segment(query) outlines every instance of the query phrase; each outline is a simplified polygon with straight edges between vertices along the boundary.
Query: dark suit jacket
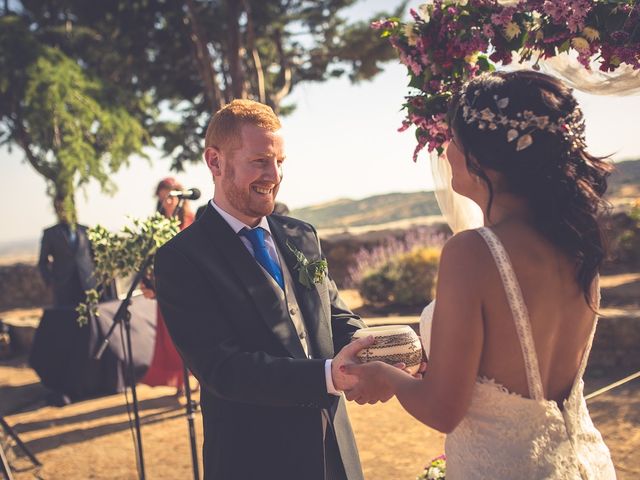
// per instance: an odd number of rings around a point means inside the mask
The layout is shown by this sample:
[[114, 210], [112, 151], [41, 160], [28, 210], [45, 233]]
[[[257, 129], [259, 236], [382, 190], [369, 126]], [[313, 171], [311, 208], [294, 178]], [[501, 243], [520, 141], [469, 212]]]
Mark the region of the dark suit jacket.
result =
[[77, 225], [77, 238], [75, 246], [71, 244], [64, 225], [60, 223], [44, 230], [41, 242], [40, 255], [38, 265], [41, 275], [45, 283], [53, 288], [54, 297], [56, 305], [71, 305], [83, 299], [84, 290], [94, 288], [96, 283], [93, 277], [94, 265], [92, 257], [91, 247], [87, 234], [87, 226]]
[[272, 478], [280, 480], [322, 480], [324, 466], [321, 409], [330, 410], [341, 458], [349, 479], [363, 479], [358, 456], [342, 398], [327, 394], [324, 368], [325, 360], [350, 341], [353, 332], [364, 325], [341, 301], [334, 283], [328, 278], [310, 290], [298, 283], [294, 267], [296, 260], [285, 243], [287, 239], [311, 261], [322, 256], [317, 235], [312, 226], [295, 219], [272, 215], [268, 219], [272, 233], [296, 286], [296, 296], [305, 321], [315, 358], [307, 359], [286, 309], [258, 264], [225, 220], [210, 205], [202, 217], [162, 247], [157, 253], [155, 267], [158, 301], [171, 335], [184, 360], [200, 382], [204, 429], [204, 462], [206, 479], [245, 480], [252, 478]]

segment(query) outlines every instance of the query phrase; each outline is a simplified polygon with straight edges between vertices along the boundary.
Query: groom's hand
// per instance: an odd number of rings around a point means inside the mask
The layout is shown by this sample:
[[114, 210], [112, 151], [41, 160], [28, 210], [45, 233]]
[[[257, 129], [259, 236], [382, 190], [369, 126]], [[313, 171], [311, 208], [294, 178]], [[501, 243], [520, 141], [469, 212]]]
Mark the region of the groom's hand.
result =
[[374, 344], [375, 340], [373, 336], [367, 336], [353, 341], [342, 349], [334, 358], [331, 364], [332, 381], [336, 390], [343, 391], [351, 389], [357, 382], [357, 377], [342, 372], [342, 367], [346, 365], [359, 364], [360, 362], [356, 356], [359, 351]]

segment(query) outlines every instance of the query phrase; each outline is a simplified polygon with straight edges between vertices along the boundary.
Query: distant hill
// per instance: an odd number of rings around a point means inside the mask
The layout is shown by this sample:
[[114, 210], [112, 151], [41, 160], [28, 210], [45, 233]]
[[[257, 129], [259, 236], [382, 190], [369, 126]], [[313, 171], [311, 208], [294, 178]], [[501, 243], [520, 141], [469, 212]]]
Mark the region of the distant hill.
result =
[[[289, 215], [309, 222], [319, 228], [355, 227], [367, 225], [378, 225], [418, 217], [441, 215], [433, 192], [426, 191], [407, 193], [393, 193], [373, 196], [359, 200], [342, 199], [330, 202], [293, 210]], [[640, 160], [634, 160], [616, 163], [616, 169], [609, 179], [608, 195], [613, 204], [617, 204], [630, 197], [640, 197]]]
[[[440, 212], [433, 193], [429, 191], [382, 194], [358, 200], [343, 199], [293, 210], [291, 216], [310, 222], [318, 228], [326, 229], [381, 225], [420, 217], [439, 216]], [[614, 205], [628, 205], [629, 198], [640, 198], [640, 160], [615, 163], [616, 169], [609, 179], [608, 197]], [[0, 265], [22, 261], [34, 261], [38, 251], [39, 238], [14, 241], [0, 241]]]
[[289, 215], [309, 222], [319, 228], [351, 227], [367, 225], [375, 225], [387, 223], [409, 218], [441, 215], [433, 192], [424, 191], [409, 193], [393, 193], [378, 195], [359, 200], [342, 199], [326, 203], [293, 210]]
[[0, 266], [22, 262], [30, 263], [34, 262], [38, 253], [39, 245], [39, 239], [21, 239], [23, 240], [5, 241], [0, 241]]
[[640, 197], [640, 160], [619, 162], [615, 164], [615, 170], [609, 180], [608, 196], [613, 200], [620, 200], [626, 197]]

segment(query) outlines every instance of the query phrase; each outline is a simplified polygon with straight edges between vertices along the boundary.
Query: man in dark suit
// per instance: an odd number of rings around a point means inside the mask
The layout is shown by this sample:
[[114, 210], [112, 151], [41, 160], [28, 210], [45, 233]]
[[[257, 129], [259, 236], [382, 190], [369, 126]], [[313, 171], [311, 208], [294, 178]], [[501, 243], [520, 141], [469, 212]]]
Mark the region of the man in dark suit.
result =
[[300, 261], [304, 256], [310, 263], [322, 258], [318, 236], [311, 224], [272, 213], [281, 178], [284, 153], [279, 120], [268, 106], [246, 100], [236, 100], [215, 114], [207, 131], [204, 156], [215, 183], [215, 196], [199, 219], [157, 251], [155, 269], [158, 301], [171, 335], [184, 360], [200, 382], [204, 429], [204, 463], [206, 479], [227, 480], [258, 478], [285, 480], [359, 480], [363, 478], [357, 451], [340, 390], [351, 388], [353, 381], [339, 370], [366, 341], [358, 340], [334, 356], [364, 324], [341, 302], [335, 284], [321, 267], [313, 281], [300, 281]]
[[84, 290], [95, 288], [96, 282], [93, 276], [94, 268], [90, 242], [87, 236], [87, 226], [77, 224], [70, 219], [60, 200], [55, 200], [54, 205], [59, 222], [55, 225], [44, 230], [41, 242], [40, 255], [38, 265], [42, 278], [46, 285], [53, 289], [54, 307], [72, 307], [84, 300]]

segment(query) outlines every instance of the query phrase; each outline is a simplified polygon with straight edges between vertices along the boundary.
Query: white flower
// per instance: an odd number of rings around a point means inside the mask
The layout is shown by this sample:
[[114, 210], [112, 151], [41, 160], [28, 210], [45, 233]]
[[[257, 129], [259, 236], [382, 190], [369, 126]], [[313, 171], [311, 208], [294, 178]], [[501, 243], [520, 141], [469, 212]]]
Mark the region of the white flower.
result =
[[423, 4], [418, 7], [418, 13], [421, 18], [427, 23], [430, 21], [430, 17], [428, 9], [429, 9], [430, 3], [430, 2]]
[[491, 121], [494, 119], [495, 115], [489, 108], [485, 108], [479, 112], [482, 120]]
[[413, 22], [409, 22], [405, 24], [404, 29], [404, 33], [407, 38], [408, 44], [411, 46], [415, 46], [418, 38], [418, 36], [415, 32], [415, 25], [417, 25]]
[[581, 51], [588, 51], [589, 49], [589, 42], [585, 39], [581, 37], [575, 37], [571, 40], [571, 44], [576, 50]]
[[600, 38], [600, 34], [598, 30], [594, 28], [590, 27], [585, 27], [582, 32], [587, 39], [591, 42], [592, 42]]
[[431, 467], [428, 472], [427, 477], [428, 480], [438, 480], [444, 478], [444, 475], [442, 471], [437, 467]]
[[515, 37], [521, 34], [521, 30], [518, 24], [512, 21], [507, 24], [504, 29], [504, 34], [507, 40], [511, 40]]

